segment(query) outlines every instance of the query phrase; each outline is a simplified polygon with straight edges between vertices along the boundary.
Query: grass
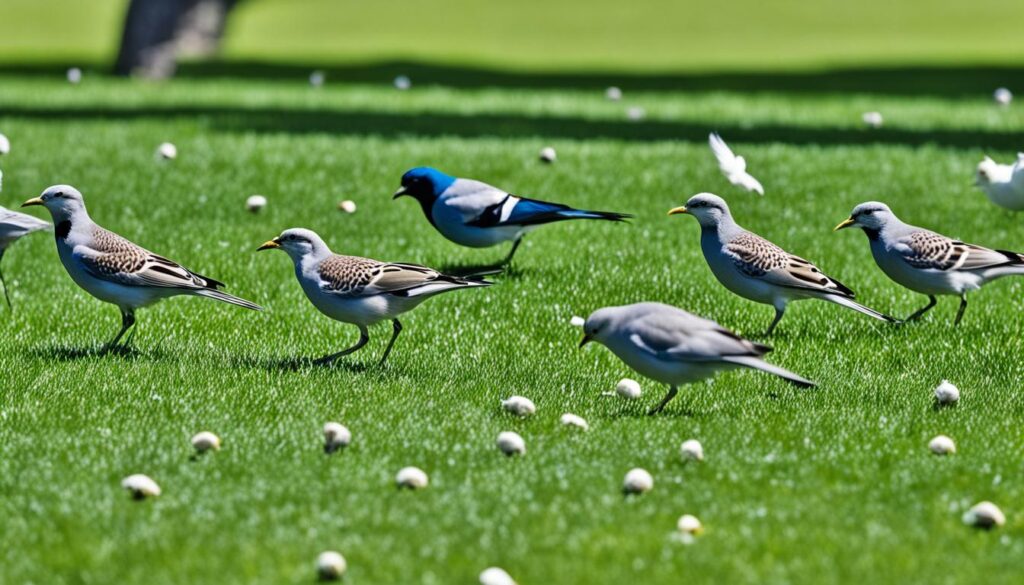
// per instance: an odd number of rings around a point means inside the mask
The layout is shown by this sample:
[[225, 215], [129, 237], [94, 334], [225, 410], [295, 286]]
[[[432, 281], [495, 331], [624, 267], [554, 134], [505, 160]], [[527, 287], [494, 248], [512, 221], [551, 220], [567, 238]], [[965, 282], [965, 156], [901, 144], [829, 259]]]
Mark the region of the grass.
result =
[[[957, 302], [946, 298], [921, 324], [888, 328], [832, 304], [793, 304], [775, 336], [770, 360], [819, 381], [816, 391], [799, 391], [763, 374], [736, 372], [684, 388], [662, 417], [643, 416], [665, 388], [643, 379], [644, 398], [632, 403], [601, 395], [631, 372], [601, 347], [575, 348], [579, 333], [567, 320], [607, 305], [654, 299], [683, 307], [749, 335], [765, 328], [773, 311], [725, 293], [704, 264], [693, 219], [664, 215], [694, 192], [711, 190], [728, 198], [740, 223], [811, 259], [858, 291], [864, 304], [906, 316], [926, 300], [889, 282], [872, 263], [863, 235], [829, 232], [861, 200], [884, 200], [909, 221], [992, 247], [1024, 249], [1018, 216], [995, 209], [969, 183], [983, 152], [1007, 160], [1019, 146], [1024, 113], [992, 106], [987, 95], [902, 95], [901, 91], [858, 94], [712, 91], [629, 91], [624, 103], [609, 103], [595, 90], [419, 86], [402, 94], [383, 84], [332, 84], [314, 91], [301, 80], [182, 80], [156, 85], [90, 76], [78, 87], [43, 77], [0, 78], [0, 128], [12, 141], [0, 203], [12, 208], [54, 182], [79, 186], [96, 221], [190, 267], [230, 283], [229, 290], [268, 308], [257, 314], [204, 299], [174, 299], [142, 311], [132, 353], [96, 355], [119, 325], [117, 310], [89, 297], [68, 279], [46, 234], [26, 238], [4, 257], [15, 311], [0, 310], [0, 583], [309, 583], [318, 552], [337, 548], [350, 560], [349, 583], [472, 583], [485, 566], [502, 565], [522, 583], [909, 583], [1013, 582], [1024, 554], [1022, 447], [1021, 280], [1005, 279], [974, 295], [962, 327], [951, 327]], [[578, 222], [545, 227], [526, 238], [512, 270], [491, 288], [442, 295], [409, 314], [388, 368], [375, 367], [391, 329], [379, 325], [366, 349], [328, 370], [300, 363], [353, 343], [357, 330], [322, 316], [303, 298], [285, 255], [254, 248], [287, 227], [304, 226], [319, 231], [338, 252], [449, 267], [500, 259], [506, 249], [463, 250], [435, 234], [412, 201], [390, 201], [403, 170], [424, 163], [541, 198], [638, 215], [631, 225]], [[721, 178], [705, 142], [708, 129], [720, 129], [767, 187], [764, 199], [737, 191]], [[1009, 525], [987, 534], [961, 525], [961, 512], [983, 498], [1003, 506]], [[342, 454], [323, 455], [319, 428], [330, 419], [352, 428], [355, 443]], [[163, 497], [134, 502], [117, 485], [130, 473], [146, 473], [162, 484]], [[652, 471], [656, 488], [644, 497], [622, 498], [621, 477], [635, 465]], [[432, 485], [421, 493], [396, 492], [392, 476], [406, 464], [426, 469]], [[708, 532], [688, 547], [672, 536], [676, 518], [685, 512], [701, 517]], [[933, 410], [931, 390], [944, 377], [960, 385], [964, 397], [957, 408]], [[499, 400], [520, 393], [537, 402], [537, 416], [519, 421], [502, 413]], [[188, 438], [211, 429], [226, 442], [222, 451], [193, 461]], [[508, 460], [493, 445], [502, 430], [516, 430], [527, 440], [527, 456]], [[708, 461], [684, 466], [677, 448], [688, 437], [703, 441]], [[956, 439], [958, 454], [938, 459], [925, 446], [939, 432]], [[592, 424], [589, 434], [569, 432], [557, 423], [562, 412], [578, 413]], [[858, 118], [868, 108], [885, 113], [885, 129], [865, 131]], [[169, 139], [181, 153], [173, 163], [154, 161], [154, 148]], [[242, 203], [253, 192], [269, 197], [264, 214], [247, 214]], [[546, 144], [558, 149], [558, 163], [542, 166], [535, 155]], [[626, 105], [646, 107], [646, 121], [626, 121]], [[359, 203], [354, 216], [334, 210], [342, 198]]]

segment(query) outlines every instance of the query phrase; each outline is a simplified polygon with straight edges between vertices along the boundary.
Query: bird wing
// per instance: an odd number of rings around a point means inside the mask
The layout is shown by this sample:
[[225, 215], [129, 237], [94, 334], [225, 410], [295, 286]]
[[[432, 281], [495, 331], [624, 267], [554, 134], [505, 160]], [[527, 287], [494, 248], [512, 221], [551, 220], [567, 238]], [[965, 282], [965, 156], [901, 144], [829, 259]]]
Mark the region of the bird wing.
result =
[[1020, 186], [1024, 186], [1024, 152], [1018, 154], [1018, 158], [1012, 167], [1011, 176], [1011, 183]]
[[193, 289], [219, 288], [224, 284], [193, 272], [176, 263], [161, 256], [154, 254], [124, 238], [102, 228], [94, 230], [92, 246], [80, 245], [74, 247], [73, 255], [93, 277], [126, 286], [142, 286], [166, 288]]
[[639, 349], [663, 360], [673, 361], [706, 362], [720, 361], [725, 356], [760, 356], [770, 351], [769, 347], [744, 339], [714, 322], [682, 312], [659, 311], [634, 319], [629, 326], [629, 340]]
[[318, 269], [321, 290], [342, 296], [363, 297], [385, 294], [407, 297], [411, 297], [464, 286], [474, 286], [472, 282], [462, 279], [448, 276], [430, 268], [414, 264], [396, 263], [386, 263], [364, 258], [335, 255], [321, 262]]
[[460, 215], [464, 223], [468, 224], [488, 217], [494, 214], [496, 208], [501, 211], [502, 206], [509, 203], [510, 198], [514, 200], [518, 199], [506, 192], [482, 182], [468, 179], [457, 179], [442, 196], [440, 200], [444, 205], [457, 211]]
[[746, 167], [745, 160], [741, 157], [737, 157], [717, 133], [711, 133], [709, 136], [709, 144], [713, 152], [719, 163], [721, 170], [727, 174], [739, 173], [744, 171]]
[[30, 215], [13, 211], [0, 206], [0, 236], [9, 233], [23, 235], [31, 232], [49, 228], [52, 224]]
[[831, 293], [853, 298], [853, 291], [838, 281], [826, 275], [809, 261], [791, 254], [768, 240], [750, 232], [746, 232], [730, 240], [724, 250], [731, 257], [736, 268], [746, 276], [764, 281], [777, 286], [827, 293]]
[[1007, 265], [1024, 263], [1021, 256], [1013, 252], [989, 249], [984, 247], [965, 243], [927, 230], [918, 230], [898, 239], [894, 247], [904, 261], [917, 269], [946, 271], [955, 270], [980, 270]]
[[738, 177], [739, 184], [748, 190], [756, 192], [760, 195], [764, 196], [764, 189], [761, 183], [749, 173], [744, 172]]

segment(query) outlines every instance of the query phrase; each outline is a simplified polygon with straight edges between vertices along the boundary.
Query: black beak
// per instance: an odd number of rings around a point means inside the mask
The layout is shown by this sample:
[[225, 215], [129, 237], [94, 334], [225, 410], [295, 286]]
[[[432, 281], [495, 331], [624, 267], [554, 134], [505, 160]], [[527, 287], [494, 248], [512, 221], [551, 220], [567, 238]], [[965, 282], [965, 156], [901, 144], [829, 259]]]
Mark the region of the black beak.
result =
[[407, 188], [405, 186], [401, 186], [393, 195], [393, 200], [408, 194]]
[[578, 346], [580, 348], [584, 347], [585, 345], [591, 341], [590, 335], [584, 334]]

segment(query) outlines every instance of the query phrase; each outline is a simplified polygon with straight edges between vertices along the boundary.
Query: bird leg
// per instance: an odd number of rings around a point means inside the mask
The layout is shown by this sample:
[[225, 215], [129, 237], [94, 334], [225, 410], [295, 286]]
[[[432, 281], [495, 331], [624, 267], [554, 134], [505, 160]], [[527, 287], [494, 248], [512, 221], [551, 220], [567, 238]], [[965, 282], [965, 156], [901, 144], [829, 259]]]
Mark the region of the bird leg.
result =
[[[936, 305], [937, 301], [936, 297], [933, 295], [929, 295], [929, 303], [924, 307], [920, 309], [907, 318], [906, 321], [915, 321], [919, 319], [924, 314]], [[961, 308], [961, 314], [963, 309], [963, 304]], [[964, 305], [967, 303], [964, 301]]]
[[967, 301], [966, 294], [961, 294], [961, 302], [955, 319], [954, 326], [956, 326], [960, 323], [964, 313], [967, 306]]
[[338, 358], [352, 353], [362, 348], [369, 340], [368, 331], [365, 326], [360, 325], [360, 336], [355, 345], [348, 348], [337, 353], [328, 355], [318, 359], [313, 362], [314, 365], [326, 365], [331, 363]]
[[667, 404], [669, 402], [675, 397], [678, 391], [677, 387], [673, 385], [670, 388], [668, 392], [658, 405], [647, 413], [649, 416], [657, 414], [661, 412]]
[[391, 351], [394, 344], [402, 330], [402, 326], [397, 319], [392, 319], [393, 327], [393, 334], [379, 363], [379, 367], [382, 367], [385, 363]]
[[503, 261], [498, 265], [501, 266], [506, 265], [510, 263], [514, 255], [521, 243], [523, 236], [519, 236], [514, 242], [512, 247], [509, 253]]
[[[12, 307], [8, 292], [8, 289], [3, 274], [2, 269], [0, 269], [0, 285], [3, 289], [5, 298], [10, 310]], [[0, 249], [0, 258], [1, 260], [4, 252]]]
[[118, 343], [122, 337], [135, 323], [134, 312], [130, 310], [126, 311], [122, 309], [122, 328], [112, 341], [108, 343], [105, 349], [108, 350], [112, 349], [117, 346]]
[[763, 335], [765, 337], [771, 336], [774, 330], [783, 317], [786, 308], [781, 308], [775, 307], [776, 314], [774, 319], [767, 330]]

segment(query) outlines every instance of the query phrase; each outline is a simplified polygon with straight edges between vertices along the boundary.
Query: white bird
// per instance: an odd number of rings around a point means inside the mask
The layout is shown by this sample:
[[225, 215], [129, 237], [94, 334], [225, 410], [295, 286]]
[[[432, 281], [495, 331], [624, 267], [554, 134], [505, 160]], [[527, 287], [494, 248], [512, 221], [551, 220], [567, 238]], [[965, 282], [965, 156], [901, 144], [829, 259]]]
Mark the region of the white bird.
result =
[[630, 367], [643, 375], [670, 386], [669, 391], [660, 403], [648, 413], [652, 415], [661, 411], [677, 394], [678, 385], [694, 382], [713, 376], [718, 372], [743, 367], [763, 371], [780, 377], [798, 386], [813, 387], [814, 383], [791, 372], [765, 362], [762, 358], [772, 348], [742, 338], [714, 322], [665, 304], [648, 302], [623, 306], [602, 308], [591, 314], [586, 321], [580, 347], [593, 340], [605, 346]]
[[355, 325], [359, 328], [360, 336], [356, 344], [342, 351], [322, 357], [313, 363], [323, 365], [361, 349], [369, 340], [368, 327], [383, 320], [392, 320], [393, 334], [380, 361], [380, 365], [384, 364], [402, 328], [397, 317], [437, 294], [457, 289], [490, 286], [490, 282], [471, 277], [463, 278], [445, 275], [433, 269], [413, 264], [382, 262], [366, 258], [336, 255], [317, 234], [308, 229], [292, 228], [260, 246], [258, 250], [283, 249], [293, 261], [297, 278], [308, 299], [319, 311], [335, 320]]
[[41, 196], [27, 201], [22, 206], [43, 205], [49, 210], [56, 226], [55, 233], [58, 253], [62, 263], [74, 282], [97, 299], [119, 306], [122, 317], [122, 328], [107, 347], [112, 349], [135, 323], [135, 311], [165, 298], [178, 295], [202, 296], [254, 310], [261, 310], [260, 306], [218, 290], [225, 284], [193, 272], [172, 261], [157, 255], [94, 223], [87, 211], [82, 194], [76, 188], [66, 185], [55, 185], [46, 189]]
[[962, 242], [931, 231], [903, 223], [885, 204], [877, 202], [865, 202], [854, 208], [850, 217], [836, 226], [835, 231], [853, 226], [862, 228], [868, 238], [875, 262], [888, 277], [900, 285], [929, 297], [929, 303], [909, 317], [907, 321], [917, 320], [937, 303], [936, 295], [958, 295], [961, 301], [954, 325], [960, 323], [967, 305], [967, 294], [1000, 277], [1011, 275], [1024, 275], [1024, 255], [1010, 251], [996, 250]]
[[978, 165], [975, 179], [975, 185], [984, 191], [989, 200], [994, 204], [1012, 211], [1019, 211], [1024, 210], [1024, 152], [1018, 153], [1018, 157], [1014, 164], [999, 164], [986, 155]]
[[737, 295], [755, 302], [772, 305], [777, 313], [765, 335], [770, 335], [783, 316], [789, 302], [806, 299], [819, 299], [843, 306], [880, 320], [892, 322], [896, 320], [854, 301], [854, 292], [838, 281], [826, 275], [809, 261], [791, 254], [766, 239], [744, 229], [735, 222], [725, 201], [711, 193], [701, 193], [690, 198], [685, 206], [671, 209], [668, 214], [691, 214], [697, 219], [701, 227], [701, 250], [712, 272], [722, 285]]
[[[52, 226], [49, 223], [29, 215], [9, 210], [0, 205], [0, 263], [7, 249], [22, 237], [33, 232], [47, 229]], [[3, 288], [8, 307], [12, 307], [9, 296], [6, 282], [1, 267], [0, 270], [0, 284]]]
[[720, 169], [731, 184], [742, 187], [748, 191], [752, 191], [764, 196], [764, 189], [760, 182], [746, 171], [746, 160], [741, 156], [735, 155], [720, 136], [714, 132], [709, 135], [709, 144], [711, 149], [718, 161]]

